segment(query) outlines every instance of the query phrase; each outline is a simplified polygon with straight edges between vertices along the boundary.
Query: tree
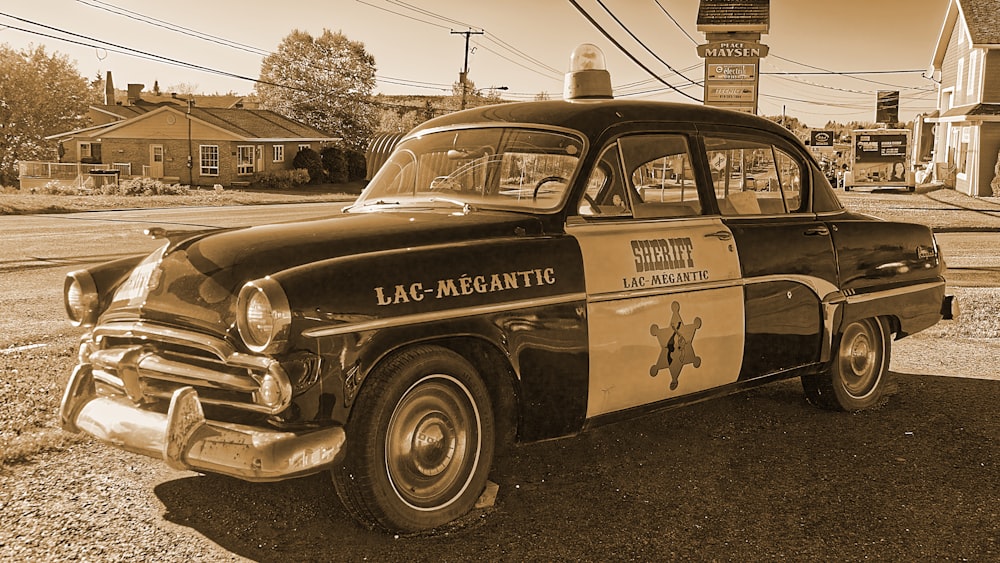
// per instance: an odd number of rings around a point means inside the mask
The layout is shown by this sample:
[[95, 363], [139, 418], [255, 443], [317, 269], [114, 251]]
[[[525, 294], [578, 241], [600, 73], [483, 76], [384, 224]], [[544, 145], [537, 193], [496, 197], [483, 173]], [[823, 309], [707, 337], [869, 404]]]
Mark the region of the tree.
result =
[[44, 137], [84, 127], [88, 123], [87, 112], [90, 105], [100, 102], [100, 93], [92, 87], [65, 55], [47, 54], [43, 46], [32, 46], [20, 51], [13, 50], [6, 43], [0, 46], [0, 185], [14, 185], [18, 176], [16, 162], [20, 160], [55, 160], [57, 143]]
[[350, 40], [341, 33], [324, 29], [322, 35], [315, 39], [307, 32], [294, 30], [284, 39], [275, 52], [265, 57], [261, 66], [260, 81], [255, 87], [263, 108], [272, 110], [287, 117], [301, 121], [335, 136], [342, 137], [345, 146], [362, 150], [366, 147], [373, 133], [377, 117], [371, 98], [375, 85], [375, 61], [373, 56], [366, 52], [363, 43]]

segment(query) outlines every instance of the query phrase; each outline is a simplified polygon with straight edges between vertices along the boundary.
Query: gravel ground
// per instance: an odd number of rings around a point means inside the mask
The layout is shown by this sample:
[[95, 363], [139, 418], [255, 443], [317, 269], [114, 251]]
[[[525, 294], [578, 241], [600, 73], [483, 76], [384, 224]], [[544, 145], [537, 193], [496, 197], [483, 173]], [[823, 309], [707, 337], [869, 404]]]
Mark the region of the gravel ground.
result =
[[340, 510], [326, 477], [317, 476], [276, 484], [250, 484], [231, 479], [170, 470], [148, 459], [84, 442], [0, 472], [0, 561], [365, 561], [584, 561], [677, 559], [754, 561], [793, 560], [996, 561], [1000, 555], [1000, 497], [996, 447], [1000, 418], [987, 416], [1000, 399], [1000, 386], [994, 381], [896, 374], [897, 392], [883, 408], [855, 415], [816, 410], [806, 405], [797, 381], [782, 382], [742, 394], [602, 428], [574, 438], [518, 447], [493, 474], [501, 489], [496, 505], [438, 533], [399, 538], [357, 528]]

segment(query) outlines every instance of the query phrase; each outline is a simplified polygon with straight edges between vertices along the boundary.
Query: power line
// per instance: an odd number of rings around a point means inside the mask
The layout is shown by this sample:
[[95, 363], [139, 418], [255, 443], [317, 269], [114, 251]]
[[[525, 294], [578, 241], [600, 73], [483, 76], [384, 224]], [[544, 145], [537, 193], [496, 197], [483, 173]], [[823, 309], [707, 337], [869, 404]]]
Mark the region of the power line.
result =
[[[562, 74], [558, 70], [514, 47], [494, 34], [487, 32], [484, 28], [456, 20], [416, 6], [410, 3], [397, 0], [383, 0], [389, 4], [414, 11], [422, 16], [429, 17], [462, 27], [481, 30], [485, 33], [484, 38], [495, 43], [502, 48], [538, 67], [556, 74]], [[355, 0], [358, 2], [385, 12], [414, 21], [450, 31], [452, 27], [382, 6], [363, 0]], [[483, 47], [488, 51], [507, 61], [533, 72], [538, 72], [502, 55], [491, 49]], [[476, 46], [483, 46], [480, 42]]]
[[[134, 11], [121, 8], [100, 0], [77, 0], [77, 2], [85, 5], [134, 20], [188, 36], [197, 39], [207, 41], [260, 56], [269, 56], [275, 52], [258, 47], [234, 41], [153, 17]], [[417, 88], [427, 88], [429, 83], [393, 77], [376, 76], [377, 80], [395, 85], [410, 86]], [[449, 90], [451, 85], [437, 84], [441, 88], [435, 88], [445, 91]], [[325, 71], [330, 70], [309, 64], [314, 68]]]
[[[103, 49], [113, 52], [142, 59], [205, 72], [252, 82], [320, 96], [339, 98], [347, 98], [347, 95], [331, 93], [327, 91], [317, 91], [297, 86], [282, 84], [245, 76], [230, 72], [191, 63], [140, 50], [50, 26], [8, 14], [0, 11], [0, 15], [19, 21], [101, 44], [100, 46], [87, 42], [49, 34], [16, 26], [4, 24], [5, 28], [79, 45], [90, 48]], [[425, 110], [425, 107], [397, 104], [392, 104], [365, 99], [358, 99], [359, 102], [379, 107], [387, 107], [397, 109]]]
[[898, 87], [892, 84], [891, 84], [858, 77], [853, 75], [827, 69], [813, 65], [795, 61], [772, 53], [768, 56], [784, 61], [803, 66], [834, 75], [838, 75], [883, 86]]
[[703, 101], [690, 95], [665, 81], [636, 58], [616, 40], [601, 26], [574, 0], [568, 1], [599, 31], [614, 45], [624, 54], [637, 65], [648, 73], [657, 80], [676, 92], [696, 102], [701, 102]]
[[678, 29], [687, 36], [687, 37], [693, 44], [698, 45], [698, 41], [693, 38], [677, 21], [662, 5], [659, 0], [654, 0], [655, 2], [669, 19], [673, 22]]
[[266, 55], [270, 53], [263, 49], [234, 41], [149, 16], [104, 2], [100, 0], [78, 0], [76, 2], [92, 7], [165, 29], [240, 50], [259, 55]]
[[602, 0], [596, 0], [597, 2], [614, 21], [623, 29], [641, 46], [650, 54], [670, 70], [683, 78], [692, 84], [699, 84], [678, 71], [654, 52], [643, 42], [613, 13], [609, 10]]

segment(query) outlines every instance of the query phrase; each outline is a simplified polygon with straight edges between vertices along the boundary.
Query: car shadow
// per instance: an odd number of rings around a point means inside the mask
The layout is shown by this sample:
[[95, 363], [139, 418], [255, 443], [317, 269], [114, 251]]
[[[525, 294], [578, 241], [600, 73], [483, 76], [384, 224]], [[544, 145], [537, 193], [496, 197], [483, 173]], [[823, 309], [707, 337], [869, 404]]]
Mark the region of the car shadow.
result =
[[[916, 525], [909, 520], [914, 513], [932, 513], [955, 493], [938, 485], [959, 467], [965, 473], [951, 485], [976, 490], [988, 486], [989, 475], [978, 465], [990, 456], [989, 436], [996, 434], [996, 423], [977, 414], [990, 411], [998, 398], [995, 382], [892, 373], [891, 398], [886, 405], [860, 413], [830, 412], [808, 406], [798, 380], [778, 382], [742, 393], [597, 428], [572, 438], [516, 446], [496, 464], [492, 479], [500, 485], [496, 507], [476, 511], [445, 528], [406, 537], [363, 528], [345, 513], [326, 473], [278, 483], [250, 483], [220, 476], [198, 475], [160, 483], [154, 491], [164, 506], [164, 520], [190, 529], [237, 556], [264, 562], [370, 560], [378, 561], [549, 560], [647, 559], [674, 552], [696, 558], [703, 543], [721, 537], [730, 543], [716, 545], [721, 554], [738, 555], [748, 533], [763, 542], [754, 548], [775, 555], [789, 539], [816, 548], [839, 531], [844, 517], [870, 511], [893, 530]], [[805, 529], [756, 515], [787, 513], [793, 522], [809, 521]], [[896, 490], [913, 509], [900, 513], [897, 505]], [[919, 467], [922, 479], [910, 482], [907, 474]], [[964, 530], [979, 503], [966, 519], [954, 524]], [[845, 549], [857, 537], [836, 544]]]

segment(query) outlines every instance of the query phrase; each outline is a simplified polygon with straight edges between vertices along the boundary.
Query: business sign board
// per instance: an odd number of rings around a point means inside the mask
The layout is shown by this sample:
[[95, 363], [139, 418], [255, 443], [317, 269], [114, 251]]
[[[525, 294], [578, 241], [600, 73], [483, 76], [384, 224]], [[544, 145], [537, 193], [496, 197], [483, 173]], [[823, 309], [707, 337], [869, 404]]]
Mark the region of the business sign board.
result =
[[767, 56], [768, 52], [768, 46], [754, 41], [742, 40], [726, 40], [722, 41], [713, 41], [697, 47], [698, 55], [703, 58], [748, 58], [757, 59]]
[[751, 82], [737, 84], [725, 83], [720, 85], [714, 84], [706, 84], [706, 91], [705, 102], [747, 102], [754, 103], [756, 100], [756, 84]]
[[913, 186], [913, 175], [909, 168], [909, 151], [910, 131], [906, 129], [883, 129], [881, 130], [857, 130], [853, 132], [852, 163], [851, 169], [852, 179], [851, 186], [879, 185], [884, 186]]
[[753, 114], [757, 113], [759, 76], [758, 65], [760, 57], [767, 55], [768, 47], [753, 40], [727, 39], [714, 41], [698, 46], [698, 54], [705, 59], [704, 102], [708, 106], [719, 107]]
[[834, 138], [835, 136], [833, 131], [825, 130], [810, 130], [810, 146], [815, 147], [834, 147]]
[[893, 124], [898, 123], [899, 105], [899, 91], [891, 91], [879, 90], [877, 93], [876, 118], [876, 123]]
[[744, 64], [720, 63], [707, 66], [707, 72], [706, 79], [710, 81], [756, 81], [757, 77], [757, 64]]

